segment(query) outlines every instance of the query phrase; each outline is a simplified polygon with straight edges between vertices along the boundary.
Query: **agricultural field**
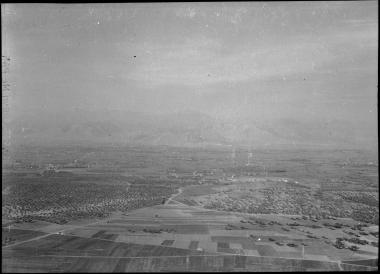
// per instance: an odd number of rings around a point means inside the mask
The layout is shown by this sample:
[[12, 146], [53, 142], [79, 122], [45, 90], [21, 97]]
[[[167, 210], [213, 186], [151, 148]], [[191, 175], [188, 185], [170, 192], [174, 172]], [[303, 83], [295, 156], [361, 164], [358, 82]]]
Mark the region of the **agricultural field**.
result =
[[[337, 235], [344, 236], [344, 231], [335, 231], [329, 234], [325, 228], [313, 228], [310, 222], [298, 220], [298, 229], [285, 232], [280, 227], [290, 227], [294, 220], [288, 216], [283, 216], [279, 219], [270, 214], [266, 215], [221, 213], [177, 203], [177, 205], [161, 205], [133, 210], [126, 215], [122, 212], [117, 212], [104, 219], [85, 224], [57, 227], [55, 231], [35, 235], [34, 239], [21, 239], [3, 248], [3, 271], [33, 270], [38, 271], [58, 271], [57, 265], [60, 265], [59, 271], [86, 271], [94, 269], [95, 265], [101, 265], [100, 271], [115, 271], [130, 269], [137, 271], [152, 269], [164, 271], [168, 269], [197, 269], [210, 267], [215, 270], [249, 268], [254, 266], [260, 269], [279, 269], [282, 264], [293, 270], [305, 270], [317, 265], [320, 269], [339, 270], [336, 260], [351, 261], [352, 268], [369, 270], [370, 266], [355, 266], [352, 261], [377, 258], [377, 249], [373, 247], [364, 252], [353, 252], [347, 249], [337, 250], [333, 243]], [[346, 225], [354, 225], [351, 220], [336, 220]], [[327, 235], [330, 242], [326, 244], [320, 235]], [[366, 235], [366, 239], [374, 241], [376, 236]], [[23, 224], [15, 223], [17, 230], [21, 230]], [[305, 230], [316, 237], [311, 239]], [[44, 228], [36, 226], [36, 233]], [[91, 261], [96, 257], [100, 259], [96, 263]], [[19, 263], [27, 255], [27, 260]], [[16, 229], [11, 226], [10, 231]], [[256, 226], [266, 227], [261, 229]], [[364, 226], [363, 231], [368, 230]]]
[[378, 259], [378, 212], [377, 161], [357, 152], [257, 151], [256, 156], [260, 160], [250, 166], [244, 164], [245, 151], [236, 151], [236, 166], [231, 166], [230, 152], [220, 149], [213, 150], [158, 147], [153, 148], [109, 147], [20, 148], [12, 153], [13, 162], [6, 163], [2, 176], [3, 272], [74, 272], [93, 271], [97, 272], [144, 271], [197, 271], [201, 270], [220, 271], [245, 270], [279, 271], [288, 270], [374, 270], [373, 261]]
[[3, 227], [2, 230], [2, 246], [10, 245], [19, 241], [22, 241], [34, 238], [46, 234], [40, 231], [29, 230], [13, 229]]
[[100, 218], [106, 216], [115, 210], [126, 211], [140, 207], [149, 206], [162, 203], [164, 199], [169, 197], [174, 191], [173, 187], [166, 185], [158, 185], [149, 186], [141, 184], [131, 184], [118, 178], [109, 178], [102, 176], [106, 183], [90, 182], [96, 175], [88, 176], [77, 175], [70, 173], [70, 175], [59, 176], [53, 175], [48, 177], [40, 176], [36, 174], [25, 176], [11, 176], [6, 182], [7, 185], [5, 194], [3, 191], [2, 209], [3, 217], [19, 221], [23, 221], [40, 220], [62, 224], [74, 219], [87, 218]]

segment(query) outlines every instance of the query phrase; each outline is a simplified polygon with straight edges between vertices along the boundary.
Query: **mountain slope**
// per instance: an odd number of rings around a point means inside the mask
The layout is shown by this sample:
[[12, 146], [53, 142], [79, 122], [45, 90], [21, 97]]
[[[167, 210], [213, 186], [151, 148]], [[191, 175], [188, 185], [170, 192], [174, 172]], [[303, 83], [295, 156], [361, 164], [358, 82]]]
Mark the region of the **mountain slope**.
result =
[[43, 116], [30, 114], [17, 117], [10, 123], [13, 143], [48, 143], [75, 142], [98, 143], [109, 142], [131, 144], [163, 145], [186, 146], [211, 145], [247, 145], [255, 147], [264, 146], [329, 146], [358, 147], [377, 143], [377, 136], [374, 130], [368, 129], [372, 134], [363, 135], [351, 122], [335, 120], [327, 121], [318, 120], [308, 123], [297, 120], [284, 118], [270, 121], [259, 121], [253, 118], [217, 119], [205, 114], [190, 111], [166, 114], [153, 114], [134, 112], [108, 111], [103, 113], [97, 112], [70, 112], [60, 115]]

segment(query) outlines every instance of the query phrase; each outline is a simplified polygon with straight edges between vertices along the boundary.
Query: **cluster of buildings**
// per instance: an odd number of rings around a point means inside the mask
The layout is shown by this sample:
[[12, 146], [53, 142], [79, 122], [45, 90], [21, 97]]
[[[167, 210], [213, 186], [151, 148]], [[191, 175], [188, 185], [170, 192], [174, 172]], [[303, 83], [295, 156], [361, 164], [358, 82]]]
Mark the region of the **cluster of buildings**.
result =
[[174, 168], [172, 168], [167, 170], [167, 178], [172, 179], [178, 179], [185, 183], [211, 184], [220, 182], [220, 179], [224, 177], [225, 174], [220, 170], [214, 169], [209, 170], [191, 171], [179, 171]]

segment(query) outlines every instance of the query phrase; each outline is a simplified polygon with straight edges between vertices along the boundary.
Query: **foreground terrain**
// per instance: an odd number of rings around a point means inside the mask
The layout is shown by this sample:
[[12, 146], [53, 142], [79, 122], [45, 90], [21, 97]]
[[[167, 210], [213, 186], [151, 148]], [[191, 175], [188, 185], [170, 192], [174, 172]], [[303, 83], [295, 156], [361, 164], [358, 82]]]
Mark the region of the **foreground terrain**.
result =
[[2, 272], [111, 272], [140, 271], [288, 271], [323, 270], [377, 270], [378, 250], [378, 166], [376, 157], [357, 151], [256, 151], [254, 160], [246, 163], [247, 151], [238, 151], [231, 160], [231, 152], [219, 149], [152, 148], [84, 147], [69, 148], [23, 147], [11, 153], [3, 166], [2, 203]]
[[[144, 208], [132, 211], [128, 214], [117, 212], [108, 218], [87, 223], [56, 225], [38, 221], [20, 224], [10, 224], [8, 229], [3, 227], [3, 232], [10, 233], [16, 238], [15, 242], [3, 247], [3, 272], [36, 271], [53, 272], [78, 271], [84, 272], [163, 271], [209, 270], [218, 271], [227, 271], [236, 269], [253, 271], [276, 270], [280, 271], [305, 270], [373, 270], [376, 262], [371, 259], [377, 259], [377, 248], [369, 246], [357, 253], [347, 249], [337, 249], [333, 245], [335, 239], [338, 235], [344, 237], [344, 231], [338, 230], [327, 234], [325, 228], [314, 228], [305, 222], [296, 229], [282, 230], [291, 220], [290, 216], [260, 215], [248, 215], [213, 211], [189, 206], [170, 200], [168, 204]], [[308, 238], [306, 230], [317, 238]], [[352, 221], [338, 220], [344, 223], [353, 225]], [[370, 235], [365, 238], [373, 241], [375, 237]], [[321, 235], [327, 235], [326, 240], [321, 240]]]

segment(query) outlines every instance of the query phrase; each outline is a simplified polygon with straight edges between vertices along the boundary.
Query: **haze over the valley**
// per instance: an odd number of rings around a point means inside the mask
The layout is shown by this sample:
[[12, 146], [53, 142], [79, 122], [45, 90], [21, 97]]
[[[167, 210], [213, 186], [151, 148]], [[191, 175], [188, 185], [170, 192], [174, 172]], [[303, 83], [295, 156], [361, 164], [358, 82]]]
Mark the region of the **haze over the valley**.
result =
[[378, 1], [345, 2], [301, 2], [177, 3], [77, 4], [70, 5], [50, 4], [41, 5], [13, 4], [2, 5], [2, 55], [10, 57], [9, 72], [7, 78], [10, 88], [9, 126], [13, 143], [73, 143], [81, 141], [92, 143], [158, 144], [182, 146], [205, 145], [247, 145], [255, 147], [377, 148]]

